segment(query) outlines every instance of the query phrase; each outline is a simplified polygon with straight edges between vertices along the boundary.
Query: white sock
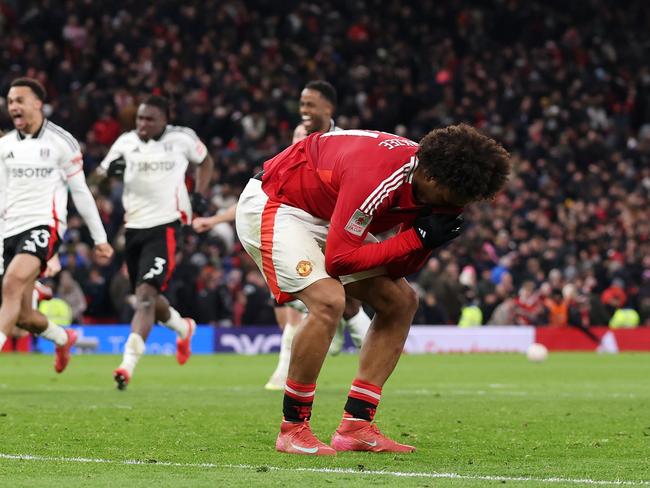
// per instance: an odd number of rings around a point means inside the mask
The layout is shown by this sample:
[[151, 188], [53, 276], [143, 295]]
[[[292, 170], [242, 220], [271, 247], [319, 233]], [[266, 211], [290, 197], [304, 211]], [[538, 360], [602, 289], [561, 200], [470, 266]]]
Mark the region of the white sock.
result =
[[0, 350], [3, 348], [5, 343], [6, 343], [7, 337], [3, 332], [0, 332]]
[[181, 317], [179, 313], [173, 307], [169, 306], [170, 318], [165, 322], [161, 322], [161, 326], [162, 325], [172, 330], [174, 330], [181, 339], [185, 339], [189, 332], [189, 326], [187, 321]]
[[132, 375], [136, 365], [140, 358], [145, 352], [145, 344], [143, 339], [139, 334], [131, 333], [126, 342], [122, 362], [119, 367], [125, 369]]
[[68, 340], [68, 336], [65, 331], [65, 329], [48, 320], [48, 325], [47, 329], [40, 334], [40, 336], [53, 342], [58, 346], [62, 346], [66, 344]]
[[291, 355], [291, 350], [292, 342], [298, 327], [298, 325], [286, 324], [282, 334], [281, 346], [277, 366], [271, 378], [285, 383], [287, 377]]
[[357, 348], [360, 348], [366, 335], [371, 323], [371, 320], [364, 310], [362, 306], [358, 313], [351, 318], [347, 320], [347, 324], [350, 329], [350, 333], [352, 340]]

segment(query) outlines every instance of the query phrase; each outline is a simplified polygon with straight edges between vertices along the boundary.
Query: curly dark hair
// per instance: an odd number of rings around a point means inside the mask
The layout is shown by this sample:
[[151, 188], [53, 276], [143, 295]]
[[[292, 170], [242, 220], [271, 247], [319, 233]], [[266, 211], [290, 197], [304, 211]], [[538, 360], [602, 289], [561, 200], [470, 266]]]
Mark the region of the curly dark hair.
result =
[[433, 130], [422, 138], [418, 152], [419, 164], [425, 170], [426, 174], [440, 184], [450, 189], [463, 198], [473, 201], [491, 199], [504, 186], [510, 171], [510, 154], [496, 141], [482, 134], [468, 124], [459, 124]]

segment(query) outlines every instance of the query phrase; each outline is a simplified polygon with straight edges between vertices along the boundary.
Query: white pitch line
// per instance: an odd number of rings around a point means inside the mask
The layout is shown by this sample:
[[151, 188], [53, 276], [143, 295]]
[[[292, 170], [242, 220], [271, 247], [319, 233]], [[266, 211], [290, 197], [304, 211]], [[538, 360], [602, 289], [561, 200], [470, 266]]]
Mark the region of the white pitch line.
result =
[[95, 458], [71, 457], [55, 457], [23, 454], [21, 455], [0, 453], [0, 459], [26, 461], [49, 462], [84, 463], [125, 465], [140, 465], [191, 468], [233, 469], [263, 471], [324, 473], [331, 474], [348, 474], [364, 476], [368, 475], [405, 478], [454, 479], [484, 481], [510, 481], [596, 485], [613, 486], [650, 486], [650, 481], [606, 480], [576, 479], [555, 477], [543, 478], [511, 476], [481, 475], [465, 475], [457, 473], [431, 472], [407, 472], [376, 470], [362, 470], [346, 468], [290, 468], [261, 465], [197, 463], [184, 463], [160, 461], [118, 460]]

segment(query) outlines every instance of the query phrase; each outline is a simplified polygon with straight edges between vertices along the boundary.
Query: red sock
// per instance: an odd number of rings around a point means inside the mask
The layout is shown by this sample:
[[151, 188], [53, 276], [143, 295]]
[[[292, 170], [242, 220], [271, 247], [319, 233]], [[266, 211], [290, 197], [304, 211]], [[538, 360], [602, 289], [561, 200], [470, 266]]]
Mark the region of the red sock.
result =
[[355, 379], [352, 384], [344, 410], [344, 418], [352, 418], [361, 419], [369, 421], [373, 421], [381, 396], [382, 388], [378, 386], [356, 379]]
[[298, 422], [309, 421], [311, 414], [312, 406], [314, 398], [316, 385], [297, 382], [287, 378], [285, 389], [283, 408], [284, 420], [291, 422]]

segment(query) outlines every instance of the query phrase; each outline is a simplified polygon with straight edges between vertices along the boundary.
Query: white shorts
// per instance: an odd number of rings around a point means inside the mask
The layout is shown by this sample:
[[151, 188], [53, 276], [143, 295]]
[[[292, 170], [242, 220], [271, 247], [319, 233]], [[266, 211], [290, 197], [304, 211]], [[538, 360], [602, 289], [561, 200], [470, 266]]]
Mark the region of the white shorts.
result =
[[[239, 238], [244, 248], [260, 268], [275, 299], [281, 304], [294, 299], [291, 294], [302, 290], [320, 279], [330, 278], [326, 271], [324, 251], [329, 225], [328, 221], [315, 217], [301, 209], [270, 200], [262, 189], [262, 181], [255, 179], [251, 179], [240, 196], [236, 213], [236, 227]], [[339, 277], [342, 285], [386, 274], [385, 268], [381, 267]], [[366, 242], [378, 242], [374, 236], [369, 233]]]

